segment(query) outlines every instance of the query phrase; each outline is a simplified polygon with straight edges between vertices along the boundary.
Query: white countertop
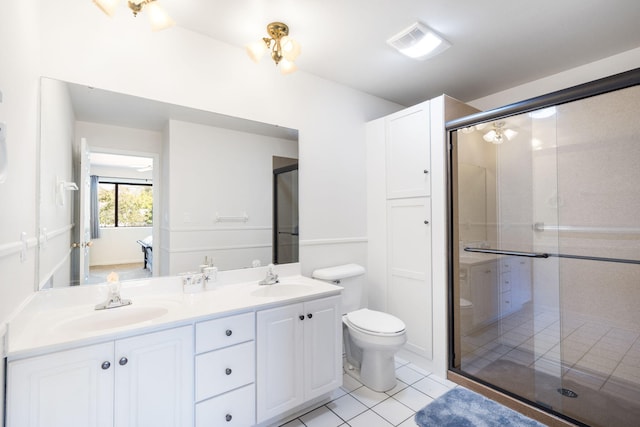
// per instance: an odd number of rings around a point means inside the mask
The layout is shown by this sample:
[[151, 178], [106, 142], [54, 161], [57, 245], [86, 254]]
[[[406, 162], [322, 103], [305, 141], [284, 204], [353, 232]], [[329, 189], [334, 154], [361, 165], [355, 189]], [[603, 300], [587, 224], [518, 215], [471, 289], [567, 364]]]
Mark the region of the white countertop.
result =
[[[258, 281], [265, 277], [266, 267], [218, 273], [218, 280], [204, 291], [195, 293], [183, 293], [181, 277], [169, 277], [153, 278], [122, 283], [121, 297], [132, 301], [132, 305], [99, 311], [95, 311], [95, 305], [105, 301], [107, 294], [106, 285], [87, 285], [79, 287], [56, 289], [37, 292], [18, 314], [9, 322], [7, 342], [7, 358], [11, 360], [120, 338], [191, 323], [198, 320], [217, 317], [319, 297], [339, 294], [342, 288], [328, 283], [301, 276], [298, 263], [284, 266], [276, 266], [275, 272], [280, 276], [280, 284], [259, 286]], [[151, 319], [128, 324], [127, 317], [131, 313], [162, 313]], [[282, 294], [271, 288], [286, 285], [295, 292]], [[114, 314], [115, 322], [108, 317]], [[103, 321], [95, 316], [105, 316]], [[95, 330], [94, 324], [102, 325]]]

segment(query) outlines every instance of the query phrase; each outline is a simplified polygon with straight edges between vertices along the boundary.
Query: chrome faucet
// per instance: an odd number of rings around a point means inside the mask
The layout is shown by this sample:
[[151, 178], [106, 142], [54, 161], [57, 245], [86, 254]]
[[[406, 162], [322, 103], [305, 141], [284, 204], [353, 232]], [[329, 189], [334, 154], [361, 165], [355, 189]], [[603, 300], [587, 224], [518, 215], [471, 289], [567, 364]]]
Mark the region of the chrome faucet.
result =
[[115, 308], [124, 306], [132, 304], [131, 300], [126, 299], [122, 299], [120, 295], [120, 283], [118, 279], [117, 274], [112, 273], [107, 277], [108, 283], [108, 297], [106, 301], [102, 303], [95, 306], [95, 310], [101, 310]]
[[265, 279], [262, 280], [257, 284], [262, 285], [272, 285], [278, 283], [279, 283], [278, 275], [273, 272], [274, 265], [273, 264], [269, 264], [267, 272]]

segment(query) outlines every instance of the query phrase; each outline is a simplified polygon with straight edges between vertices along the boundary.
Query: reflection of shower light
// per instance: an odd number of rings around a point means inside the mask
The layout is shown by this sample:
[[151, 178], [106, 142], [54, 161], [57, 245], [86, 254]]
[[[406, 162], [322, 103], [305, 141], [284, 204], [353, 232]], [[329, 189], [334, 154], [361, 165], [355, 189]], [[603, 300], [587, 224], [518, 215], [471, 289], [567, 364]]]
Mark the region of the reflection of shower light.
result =
[[550, 107], [535, 111], [529, 113], [529, 117], [536, 119], [541, 119], [550, 117], [556, 114], [556, 108], [557, 107], [554, 106]]
[[504, 129], [505, 122], [494, 122], [493, 125], [493, 129], [485, 134], [484, 133], [483, 139], [488, 142], [495, 144], [502, 144], [505, 139], [510, 140], [514, 138], [518, 134], [516, 131], [509, 129]]
[[532, 138], [531, 143], [532, 149], [535, 150], [541, 150], [542, 148], [542, 141], [536, 138]]
[[466, 134], [469, 134], [475, 131], [474, 127], [465, 127], [467, 128], [462, 128], [461, 131]]

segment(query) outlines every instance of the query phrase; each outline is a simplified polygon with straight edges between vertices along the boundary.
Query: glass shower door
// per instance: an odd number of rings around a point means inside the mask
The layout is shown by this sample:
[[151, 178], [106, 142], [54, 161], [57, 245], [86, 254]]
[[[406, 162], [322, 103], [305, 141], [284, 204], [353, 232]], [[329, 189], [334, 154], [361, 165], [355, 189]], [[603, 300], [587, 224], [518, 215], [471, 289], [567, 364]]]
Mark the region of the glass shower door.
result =
[[637, 86], [528, 113], [520, 114], [456, 131], [453, 140], [452, 172], [453, 238], [458, 244], [454, 252], [453, 310], [455, 331], [453, 368], [464, 375], [559, 415], [592, 426], [636, 426], [640, 419], [640, 231], [640, 132], [637, 117], [640, 110], [640, 90]]

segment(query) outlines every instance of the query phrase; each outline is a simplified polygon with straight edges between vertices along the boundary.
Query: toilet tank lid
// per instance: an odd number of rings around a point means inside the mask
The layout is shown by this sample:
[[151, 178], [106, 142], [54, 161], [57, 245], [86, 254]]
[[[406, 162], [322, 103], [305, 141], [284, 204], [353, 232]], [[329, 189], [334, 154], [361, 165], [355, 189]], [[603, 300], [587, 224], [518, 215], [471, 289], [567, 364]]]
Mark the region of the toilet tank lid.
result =
[[330, 281], [334, 281], [356, 276], [363, 275], [365, 272], [365, 268], [357, 264], [346, 264], [344, 265], [337, 266], [314, 270], [312, 273], [312, 277], [316, 279]]

